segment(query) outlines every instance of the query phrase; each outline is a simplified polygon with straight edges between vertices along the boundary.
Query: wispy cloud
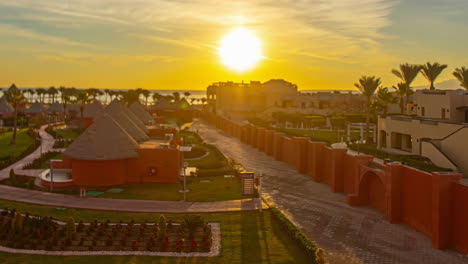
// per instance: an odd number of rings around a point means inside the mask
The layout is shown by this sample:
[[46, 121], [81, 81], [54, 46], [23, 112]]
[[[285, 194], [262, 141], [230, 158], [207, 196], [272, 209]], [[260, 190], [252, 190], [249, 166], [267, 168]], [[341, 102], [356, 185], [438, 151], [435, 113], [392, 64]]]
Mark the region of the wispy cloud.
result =
[[50, 61], [78, 65], [105, 64], [111, 66], [127, 66], [133, 63], [151, 63], [170, 62], [177, 61], [178, 58], [169, 56], [157, 55], [106, 55], [91, 53], [64, 53], [62, 54], [58, 54], [38, 55], [37, 58], [44, 61]]

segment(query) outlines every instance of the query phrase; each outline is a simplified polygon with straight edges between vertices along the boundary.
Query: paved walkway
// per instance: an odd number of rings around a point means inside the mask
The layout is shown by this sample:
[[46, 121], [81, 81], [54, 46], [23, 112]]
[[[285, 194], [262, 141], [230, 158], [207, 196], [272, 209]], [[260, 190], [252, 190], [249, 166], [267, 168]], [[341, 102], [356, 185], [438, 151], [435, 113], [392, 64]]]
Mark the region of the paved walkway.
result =
[[43, 125], [39, 130], [39, 134], [42, 139], [41, 143], [43, 147], [38, 147], [36, 150], [26, 157], [19, 161], [0, 171], [0, 181], [5, 179], [9, 177], [9, 173], [12, 168], [16, 173], [21, 174], [29, 175], [28, 173], [23, 171], [22, 168], [29, 163], [30, 163], [37, 158], [41, 157], [41, 153], [49, 152], [53, 147], [55, 141], [53, 137], [45, 131], [45, 130], [48, 125]]
[[[43, 205], [48, 205], [58, 207], [81, 208], [85, 209], [139, 212], [183, 213], [220, 212], [258, 210], [259, 203], [257, 199], [251, 199], [211, 202], [190, 202], [168, 201], [135, 200], [99, 198], [89, 197], [81, 198], [80, 196], [51, 193], [40, 191], [36, 191], [0, 185], [0, 199]], [[264, 203], [263, 206], [266, 210], [267, 207]]]
[[449, 263], [453, 264], [468, 263], [468, 258], [453, 250], [436, 250], [431, 247], [431, 241], [427, 236], [401, 224], [389, 224], [384, 215], [370, 208], [364, 207], [353, 207], [346, 205], [346, 195], [331, 192], [329, 186], [311, 181], [310, 177], [299, 173], [285, 163], [277, 161], [271, 157], [257, 150], [235, 138], [231, 137], [201, 121], [196, 121], [192, 127], [194, 131], [198, 130], [201, 136], [207, 143], [214, 144], [226, 155], [233, 158], [242, 164], [247, 170], [264, 173], [263, 190], [264, 198], [284, 211], [305, 233], [309, 237], [327, 252], [330, 263], [396, 263], [412, 264], [416, 263], [437, 264]]

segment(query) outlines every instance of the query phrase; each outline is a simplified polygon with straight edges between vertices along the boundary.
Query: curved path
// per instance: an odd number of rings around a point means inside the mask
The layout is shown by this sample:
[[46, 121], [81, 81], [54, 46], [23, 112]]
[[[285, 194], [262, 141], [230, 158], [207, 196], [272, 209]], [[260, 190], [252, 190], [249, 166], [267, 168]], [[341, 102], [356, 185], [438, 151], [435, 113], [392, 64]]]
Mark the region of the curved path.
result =
[[[104, 210], [136, 212], [184, 213], [207, 212], [223, 212], [234, 211], [257, 210], [260, 205], [259, 199], [251, 199], [211, 202], [191, 202], [169, 201], [136, 200], [120, 199], [110, 199], [106, 198], [82, 197], [71, 195], [58, 194], [0, 185], [0, 199], [43, 205], [100, 210]], [[18, 173], [27, 174], [27, 172], [36, 173], [42, 170], [26, 170], [22, 171], [23, 166], [29, 163], [41, 155], [41, 147], [23, 159], [6, 168], [0, 172], [0, 180], [8, 178], [10, 169], [14, 169]], [[42, 126], [39, 131], [42, 141], [42, 152], [46, 152], [52, 149], [54, 142], [54, 138], [45, 131], [46, 126]], [[267, 208], [266, 204], [262, 203], [263, 208]]]
[[235, 138], [231, 137], [202, 121], [196, 121], [191, 129], [197, 130], [205, 142], [216, 145], [224, 154], [240, 162], [246, 169], [256, 172], [263, 172], [263, 197], [270, 203], [274, 204], [287, 214], [303, 230], [305, 234], [325, 250], [330, 263], [362, 264], [360, 263], [411, 264], [417, 263], [434, 264], [448, 263], [453, 264], [468, 263], [468, 258], [453, 250], [436, 250], [431, 247], [431, 240], [426, 236], [405, 225], [399, 224], [390, 224], [383, 214], [370, 208], [364, 207], [353, 207], [346, 205], [346, 195], [331, 192], [328, 185], [313, 182], [309, 176], [301, 174], [284, 162], [280, 162]]
[[40, 157], [42, 153], [50, 151], [53, 147], [55, 141], [53, 137], [45, 131], [45, 130], [48, 125], [43, 125], [38, 131], [41, 138], [41, 146], [39, 147], [33, 152], [21, 160], [20, 160], [6, 168], [0, 171], [0, 181], [5, 179], [9, 177], [9, 173], [12, 168], [15, 172], [19, 173], [26, 164], [31, 163], [35, 159]]

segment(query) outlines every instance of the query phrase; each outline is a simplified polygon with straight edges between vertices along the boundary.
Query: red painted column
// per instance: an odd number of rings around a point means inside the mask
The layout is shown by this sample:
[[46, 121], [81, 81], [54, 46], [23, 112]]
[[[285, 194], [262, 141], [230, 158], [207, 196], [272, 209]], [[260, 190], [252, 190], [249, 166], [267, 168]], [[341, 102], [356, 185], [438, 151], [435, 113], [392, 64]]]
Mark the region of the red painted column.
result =
[[343, 175], [344, 157], [347, 151], [347, 149], [332, 149], [332, 153], [333, 153], [332, 157], [333, 159], [331, 165], [332, 163], [332, 169], [333, 167], [331, 178], [332, 176], [331, 190], [334, 192], [344, 192], [344, 179]]
[[308, 155], [307, 159], [308, 159], [307, 173], [311, 176], [314, 181], [319, 182], [320, 182], [321, 178], [321, 171], [322, 161], [323, 155], [322, 157], [323, 150], [326, 145], [326, 143], [322, 142], [309, 142], [308, 147]]
[[257, 149], [262, 152], [266, 151], [265, 150], [265, 131], [266, 129], [262, 127], [259, 127], [257, 130]]
[[307, 171], [308, 150], [308, 146], [309, 138], [303, 137], [294, 137], [293, 139], [296, 151], [295, 156], [296, 154], [295, 161], [295, 167], [298, 171], [300, 173], [306, 173]]
[[255, 149], [257, 146], [257, 138], [258, 134], [257, 133], [257, 129], [258, 127], [254, 125], [251, 128], [251, 136], [250, 145], [254, 147]]
[[386, 199], [387, 203], [386, 210], [386, 214], [391, 224], [392, 223], [400, 223], [402, 220], [402, 196], [403, 190], [402, 186], [403, 182], [403, 165], [396, 163], [390, 163], [386, 165], [385, 172], [386, 183], [385, 183], [387, 191], [386, 194]]
[[432, 231], [432, 245], [434, 248], [441, 249], [447, 248], [451, 246], [452, 239], [451, 226], [452, 197], [452, 190], [453, 186], [462, 176], [459, 174], [437, 173], [432, 173], [433, 198], [432, 224], [433, 222]]
[[274, 146], [273, 155], [276, 160], [281, 160], [282, 158], [282, 151], [283, 139], [284, 133], [274, 133]]
[[273, 134], [274, 132], [270, 130], [266, 130], [265, 133], [265, 153], [270, 156], [274, 155], [273, 154], [274, 145], [273, 138]]

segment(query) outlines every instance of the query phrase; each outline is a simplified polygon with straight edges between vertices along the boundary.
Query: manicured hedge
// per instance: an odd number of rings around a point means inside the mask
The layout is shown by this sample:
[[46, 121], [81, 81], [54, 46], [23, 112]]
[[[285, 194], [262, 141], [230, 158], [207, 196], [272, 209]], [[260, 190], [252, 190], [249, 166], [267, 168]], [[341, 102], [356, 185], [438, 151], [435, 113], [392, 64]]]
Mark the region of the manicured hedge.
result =
[[276, 220], [279, 222], [284, 229], [306, 252], [310, 256], [312, 261], [309, 263], [317, 263], [315, 259], [318, 246], [313, 242], [298, 229], [280, 210], [275, 207], [271, 207], [271, 211]]

